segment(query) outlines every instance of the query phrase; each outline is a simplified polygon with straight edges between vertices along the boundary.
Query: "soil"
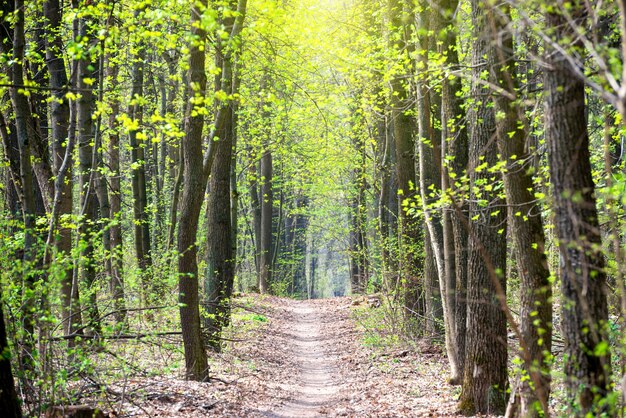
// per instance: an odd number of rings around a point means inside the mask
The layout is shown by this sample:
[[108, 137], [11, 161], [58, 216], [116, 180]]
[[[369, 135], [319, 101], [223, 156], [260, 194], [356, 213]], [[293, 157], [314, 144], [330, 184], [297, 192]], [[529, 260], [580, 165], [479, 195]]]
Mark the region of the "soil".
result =
[[290, 417], [426, 417], [455, 416], [458, 389], [446, 383], [446, 363], [439, 347], [430, 343], [407, 347], [400, 343], [375, 347], [363, 343], [367, 330], [355, 321], [353, 311], [359, 309], [366, 314], [369, 308], [366, 303], [355, 307], [351, 298], [299, 301], [248, 294], [239, 313], [233, 316], [233, 325], [226, 337], [230, 341], [222, 353], [211, 355], [212, 380], [206, 383], [185, 381], [176, 376], [132, 378], [109, 386], [109, 393], [126, 393], [125, 398], [108, 402], [113, 416], [196, 417], [263, 417], [267, 418]]

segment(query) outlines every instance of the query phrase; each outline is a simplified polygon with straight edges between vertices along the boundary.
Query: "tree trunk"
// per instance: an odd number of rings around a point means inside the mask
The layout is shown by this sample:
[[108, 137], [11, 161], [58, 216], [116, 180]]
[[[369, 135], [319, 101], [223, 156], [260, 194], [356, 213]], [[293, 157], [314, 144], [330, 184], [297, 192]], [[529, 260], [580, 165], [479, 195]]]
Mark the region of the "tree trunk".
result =
[[[432, 36], [422, 36], [418, 45], [419, 49], [417, 61], [417, 65], [421, 73], [417, 83], [418, 139], [416, 143], [416, 153], [418, 160], [419, 186], [424, 222], [426, 229], [424, 247], [425, 256], [424, 273], [424, 283], [426, 298], [426, 330], [431, 336], [444, 332], [446, 336], [446, 349], [448, 353], [453, 353], [452, 343], [449, 338], [452, 334], [446, 331], [450, 329], [448, 322], [451, 316], [449, 307], [441, 297], [446, 294], [446, 281], [443, 257], [443, 231], [439, 212], [431, 208], [438, 200], [437, 191], [441, 189], [441, 154], [439, 136], [431, 121], [433, 116], [431, 107], [434, 111], [436, 106], [432, 103], [431, 98], [440, 104], [440, 98], [430, 91], [428, 72], [428, 52], [432, 42]], [[418, 25], [421, 31], [428, 33], [431, 24], [432, 12], [428, 9], [424, 9], [418, 16]]]
[[[46, 23], [46, 62], [49, 74], [49, 84], [54, 100], [50, 100], [50, 122], [54, 175], [58, 176], [65, 159], [67, 146], [65, 143], [69, 136], [70, 112], [69, 100], [65, 98], [66, 89], [69, 82], [64, 61], [61, 57], [63, 46], [63, 40], [60, 33], [62, 15], [59, 0], [48, 0], [43, 4]], [[81, 324], [80, 311], [78, 307], [78, 287], [73, 281], [73, 265], [68, 257], [65, 263], [64, 276], [61, 281], [62, 318], [65, 334], [72, 334], [75, 328], [72, 324]], [[58, 181], [59, 191], [55, 190], [55, 195], [59, 194], [59, 200], [53, 203], [57, 208], [58, 216], [71, 215], [73, 210], [72, 170], [73, 162], [72, 153], [69, 152], [65, 178]], [[72, 249], [72, 233], [65, 220], [59, 226], [55, 244], [59, 253], [69, 257]], [[71, 314], [78, 315], [72, 319]], [[52, 221], [57, 224], [57, 220]]]
[[[144, 63], [146, 58], [144, 41], [140, 40], [135, 47], [137, 51], [134, 56], [131, 75], [132, 79], [132, 84], [129, 113], [130, 117], [138, 127], [129, 131], [129, 140], [131, 151], [132, 183], [135, 249], [139, 269], [141, 273], [142, 294], [145, 305], [150, 306], [152, 302], [158, 299], [162, 291], [155, 282], [152, 271], [150, 224], [146, 211], [148, 201], [146, 183], [146, 160], [145, 149], [148, 144], [140, 143], [141, 137], [141, 128], [143, 121], [143, 107]], [[143, 21], [144, 7], [135, 11], [134, 19], [139, 23]]]
[[398, 186], [398, 197], [400, 202], [399, 245], [399, 272], [404, 294], [404, 312], [406, 318], [416, 318], [423, 317], [425, 308], [424, 304], [423, 285], [417, 276], [422, 267], [418, 248], [420, 229], [417, 222], [408, 212], [405, 203], [413, 200], [416, 193], [415, 157], [413, 136], [414, 124], [409, 112], [412, 106], [406, 74], [408, 71], [402, 63], [410, 54], [410, 49], [407, 45], [407, 40], [411, 39], [410, 23], [412, 20], [409, 13], [404, 9], [408, 6], [401, 0], [390, 0], [388, 4], [392, 35], [391, 53], [397, 56], [399, 68], [395, 69], [397, 73], [391, 80], [391, 91], [390, 102], [396, 157], [396, 167]]
[[[111, 275], [109, 285], [116, 312], [115, 317], [117, 323], [122, 324], [126, 323], [125, 299], [123, 269], [123, 255], [122, 214], [121, 210], [122, 200], [120, 158], [120, 145], [119, 124], [117, 117], [120, 112], [120, 101], [115, 99], [111, 102], [111, 113], [108, 120], [109, 130], [108, 161], [110, 176], [108, 180], [110, 188], [109, 198], [110, 202], [110, 217], [112, 221], [110, 228], [111, 266]], [[110, 62], [107, 66], [107, 82], [111, 85], [116, 85], [119, 71], [118, 63]]]
[[[611, 382], [610, 375], [611, 369], [607, 330], [608, 319], [606, 279], [603, 256], [600, 251], [601, 241], [591, 169], [585, 103], [585, 84], [577, 78], [575, 70], [561, 52], [549, 48], [546, 58], [548, 65], [545, 70], [545, 119], [546, 139], [553, 192], [556, 232], [559, 244], [561, 289], [562, 293], [562, 331], [565, 344], [564, 353], [567, 390], [575, 408], [569, 412], [578, 416], [599, 415], [602, 411], [601, 400], [609, 393]], [[567, 19], [583, 19], [585, 6], [576, 1], [566, 17], [557, 10], [547, 15], [547, 24], [560, 39], [572, 38], [573, 33]], [[577, 41], [574, 46], [583, 48]]]
[[[78, 143], [80, 206], [78, 234], [82, 243], [80, 262], [81, 277], [88, 289], [86, 309], [89, 320], [89, 326], [94, 333], [100, 334], [100, 316], [98, 312], [95, 281], [96, 277], [93, 236], [98, 202], [95, 191], [95, 183], [94, 126], [92, 117], [95, 110], [96, 98], [94, 94], [95, 66], [90, 56], [78, 59], [76, 88], [82, 92], [77, 101], [77, 133]], [[85, 16], [78, 18], [75, 22], [78, 26], [78, 35], [83, 42], [87, 43], [85, 47], [94, 42], [89, 30], [91, 16]]]
[[259, 254], [260, 266], [259, 289], [260, 293], [267, 293], [271, 282], [272, 266], [272, 234], [273, 204], [272, 177], [273, 173], [272, 155], [271, 151], [266, 150], [261, 158], [260, 169], [262, 182], [261, 187], [261, 200], [260, 204], [261, 208], [260, 225], [260, 243]]
[[[0, 350], [3, 354], [0, 358], [0, 411], [3, 411], [3, 416], [9, 418], [21, 418], [22, 414], [19, 399], [15, 387], [14, 379], [11, 367], [11, 359], [4, 319], [3, 307], [0, 303]], [[1, 292], [0, 297], [1, 300]]]
[[445, 297], [450, 308], [452, 318], [449, 322], [453, 352], [447, 352], [451, 370], [450, 383], [460, 384], [463, 377], [465, 350], [466, 318], [466, 297], [468, 254], [468, 205], [463, 186], [463, 177], [467, 174], [468, 156], [468, 137], [461, 95], [461, 80], [450, 73], [458, 70], [459, 65], [456, 30], [454, 26], [454, 15], [458, 7], [458, 0], [442, 0], [439, 13], [434, 14], [435, 34], [441, 40], [438, 51], [446, 57], [447, 70], [442, 80], [441, 128], [442, 154], [449, 158], [442, 161], [442, 194], [447, 195], [451, 201], [444, 210], [442, 219], [444, 239], [443, 247], [446, 288]]
[[[178, 248], [179, 294], [180, 312], [187, 378], [191, 380], [206, 381], [210, 373], [201, 333], [199, 308], [197, 250], [196, 241], [198, 223], [206, 182], [204, 175], [202, 140], [204, 121], [203, 113], [196, 110], [193, 103], [189, 102], [186, 113], [185, 128], [185, 137], [183, 142], [184, 168], [184, 181], [182, 193], [178, 234]], [[207, 7], [207, 1], [203, 0], [191, 7], [191, 30], [194, 40], [190, 48], [189, 67], [190, 95], [203, 102], [206, 92], [205, 56], [206, 32], [200, 23], [203, 9]]]
[[443, 284], [444, 293], [442, 297], [445, 312], [448, 317], [446, 324], [446, 345], [448, 361], [450, 366], [450, 384], [461, 384], [465, 346], [465, 295], [467, 264], [467, 207], [466, 200], [459, 188], [461, 179], [466, 173], [468, 156], [467, 133], [463, 122], [465, 114], [460, 105], [458, 94], [461, 86], [460, 80], [448, 73], [458, 69], [458, 59], [456, 30], [454, 26], [454, 15], [458, 6], [458, 0], [439, 0], [435, 12], [432, 13], [433, 37], [437, 42], [437, 51], [445, 60], [441, 83], [441, 139], [440, 152], [443, 157], [440, 161], [441, 193], [449, 202], [443, 207], [441, 216], [442, 230], [442, 254]]
[[509, 214], [508, 218], [511, 228], [510, 235], [513, 239], [520, 284], [520, 330], [521, 334], [520, 353], [524, 369], [519, 378], [517, 394], [520, 398], [519, 415], [523, 417], [537, 417], [549, 414], [548, 400], [550, 391], [550, 360], [552, 333], [552, 291], [549, 279], [550, 274], [545, 253], [545, 239], [540, 207], [536, 202], [532, 175], [528, 164], [532, 162], [525, 148], [527, 133], [523, 113], [514, 99], [518, 91], [512, 35], [505, 27], [511, 19], [509, 6], [500, 6], [493, 9], [484, 10], [489, 19], [490, 38], [493, 44], [489, 52], [492, 65], [490, 70], [491, 82], [507, 93], [494, 95], [494, 111], [501, 116], [496, 120], [497, 142], [500, 159], [507, 163], [503, 179]]
[[460, 404], [461, 412], [468, 414], [503, 414], [506, 406], [507, 377], [507, 335], [506, 318], [503, 309], [506, 305], [506, 219], [505, 202], [498, 196], [497, 187], [502, 178], [498, 172], [489, 171], [498, 161], [495, 139], [495, 114], [490, 104], [490, 89], [480, 83], [481, 74], [489, 68], [485, 58], [488, 51], [484, 12], [478, 0], [472, 0], [472, 21], [475, 37], [473, 52], [471, 97], [476, 101], [471, 109], [470, 120], [472, 130], [469, 153], [470, 165], [470, 237], [467, 294], [467, 327], [465, 365]]
[[[35, 134], [33, 127], [27, 96], [19, 91], [17, 87], [13, 87], [9, 89], [14, 115], [18, 154], [19, 179], [16, 172], [13, 178], [20, 181], [16, 186], [22, 208], [22, 217], [24, 226], [23, 259], [24, 267], [21, 321], [21, 326], [24, 332], [24, 338], [21, 345], [19, 357], [21, 370], [32, 369], [32, 355], [36, 355], [34, 342], [35, 302], [32, 292], [33, 286], [36, 279], [34, 271], [37, 258], [36, 237], [36, 215], [37, 211], [34, 180], [30, 146]], [[11, 28], [8, 23], [3, 22], [0, 43], [5, 54], [13, 57], [12, 62], [8, 69], [8, 75], [13, 86], [20, 86], [24, 85], [24, 71], [23, 67], [25, 43], [24, 2], [20, 0], [13, 2], [9, 0], [2, 3], [3, 15], [15, 13], [11, 35]], [[5, 46], [11, 42], [11, 36], [13, 48], [12, 54]]]

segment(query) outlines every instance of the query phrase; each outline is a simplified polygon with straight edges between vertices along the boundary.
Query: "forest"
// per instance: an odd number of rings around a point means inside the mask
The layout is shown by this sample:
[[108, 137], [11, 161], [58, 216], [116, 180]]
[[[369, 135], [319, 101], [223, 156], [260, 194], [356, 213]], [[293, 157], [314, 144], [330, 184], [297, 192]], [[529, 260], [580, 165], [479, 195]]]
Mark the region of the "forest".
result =
[[[518, 417], [576, 416], [580, 417], [625, 416], [626, 405], [626, 0], [0, 0], [0, 370], [0, 416], [45, 416], [156, 416], [146, 412], [112, 414], [130, 399], [118, 384], [156, 376], [211, 388], [225, 382], [217, 362], [238, 355], [239, 333], [256, 326], [270, 339], [285, 331], [263, 313], [304, 317], [295, 328], [296, 352], [305, 352], [325, 328], [362, 320], [405, 348], [393, 361], [435, 349], [443, 368], [439, 380], [454, 393], [454, 414]], [[336, 416], [316, 409], [298, 413], [292, 405], [277, 416]], [[365, 409], [348, 416], [418, 416], [417, 411], [385, 415]], [[85, 404], [86, 415], [68, 415], [65, 408]], [[139, 361], [155, 354], [158, 364], [144, 367]], [[252, 413], [230, 412], [231, 416], [257, 416]], [[372, 308], [353, 308], [362, 300]], [[133, 400], [140, 407], [149, 395]]]

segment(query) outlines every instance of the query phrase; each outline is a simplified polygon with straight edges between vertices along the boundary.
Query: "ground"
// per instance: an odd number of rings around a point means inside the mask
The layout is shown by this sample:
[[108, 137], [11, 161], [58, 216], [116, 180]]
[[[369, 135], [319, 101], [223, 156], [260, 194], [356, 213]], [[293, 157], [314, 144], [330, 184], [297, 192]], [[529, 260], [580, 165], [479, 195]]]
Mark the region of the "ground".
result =
[[[238, 298], [231, 328], [225, 337], [227, 341], [222, 353], [211, 355], [212, 381], [204, 383], [186, 381], [171, 373], [152, 376], [131, 376], [107, 386], [108, 401], [101, 406], [113, 416], [194, 417], [400, 417], [455, 416], [458, 388], [448, 385], [445, 359], [436, 344], [405, 345], [400, 341], [388, 342], [385, 336], [376, 334], [363, 323], [377, 319], [375, 311], [383, 308], [369, 307], [366, 302], [344, 298], [302, 301], [255, 295]], [[164, 360], [173, 364], [174, 358]], [[170, 372], [177, 370], [174, 363]]]

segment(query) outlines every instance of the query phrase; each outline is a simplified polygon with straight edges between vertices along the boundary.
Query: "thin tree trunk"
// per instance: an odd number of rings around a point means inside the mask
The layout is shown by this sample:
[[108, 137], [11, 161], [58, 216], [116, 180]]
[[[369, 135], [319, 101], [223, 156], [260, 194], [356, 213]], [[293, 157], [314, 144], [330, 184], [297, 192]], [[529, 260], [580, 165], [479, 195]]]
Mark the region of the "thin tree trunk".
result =
[[[137, 129], [129, 130], [129, 141], [131, 149], [132, 182], [135, 248], [139, 270], [141, 271], [142, 293], [144, 303], [148, 306], [152, 304], [153, 298], [158, 298], [160, 293], [159, 287], [154, 281], [152, 270], [150, 227], [147, 211], [146, 161], [145, 148], [148, 144], [140, 144], [140, 132], [143, 121], [143, 105], [144, 63], [146, 59], [145, 46], [142, 40], [136, 45], [137, 51], [133, 58], [132, 73], [132, 86], [129, 113], [132, 120], [137, 124]], [[142, 22], [145, 7], [135, 11], [134, 17], [138, 22]]]
[[[66, 152], [68, 145], [64, 144], [69, 137], [70, 111], [69, 100], [64, 99], [69, 82], [64, 61], [61, 57], [63, 46], [63, 40], [60, 33], [62, 15], [59, 0], [48, 0], [43, 4], [47, 31], [46, 38], [46, 62], [49, 74], [49, 83], [54, 100], [50, 100], [50, 123], [54, 173], [57, 177], [55, 185], [55, 198], [52, 203], [53, 209], [53, 218], [51, 222], [58, 224], [58, 217], [72, 214], [73, 198], [72, 181], [73, 152]], [[73, 334], [75, 330], [73, 323], [81, 324], [80, 311], [78, 307], [78, 287], [73, 285], [73, 265], [67, 258], [63, 277], [61, 282], [62, 318], [65, 334]], [[72, 248], [72, 230], [63, 223], [59, 227], [55, 244], [58, 252], [69, 258]], [[71, 313], [77, 315], [73, 321], [70, 317]], [[65, 164], [65, 173], [61, 172]], [[58, 215], [54, 213], [55, 205]], [[76, 291], [72, 292], [73, 287]]]
[[[98, 204], [95, 189], [94, 126], [92, 117], [95, 110], [96, 98], [93, 91], [95, 75], [94, 64], [87, 56], [78, 61], [76, 87], [82, 92], [77, 101], [77, 136], [78, 140], [79, 174], [80, 206], [78, 235], [82, 243], [82, 249], [80, 259], [81, 278], [88, 288], [87, 299], [87, 313], [89, 320], [89, 326], [92, 332], [99, 334], [101, 329], [96, 296], [96, 274], [93, 237], [97, 206]], [[77, 19], [78, 33], [83, 42], [92, 43], [93, 39], [89, 36], [90, 16], [84, 16]]]
[[446, 68], [441, 81], [441, 153], [448, 158], [442, 159], [441, 183], [442, 194], [448, 196], [450, 203], [443, 210], [442, 218], [443, 232], [443, 255], [445, 274], [445, 292], [444, 297], [448, 306], [450, 318], [448, 331], [453, 351], [448, 350], [448, 358], [451, 373], [449, 381], [453, 384], [461, 384], [464, 367], [466, 320], [466, 292], [468, 259], [468, 204], [462, 188], [462, 178], [467, 174], [468, 154], [468, 140], [465, 119], [465, 112], [461, 106], [463, 100], [460, 96], [462, 86], [459, 78], [451, 74], [458, 69], [459, 63], [457, 47], [457, 33], [454, 27], [454, 15], [458, 7], [458, 0], [440, 0], [437, 12], [433, 14], [434, 36], [441, 40], [438, 44], [438, 52], [446, 57]]
[[273, 168], [271, 151], [266, 150], [261, 158], [260, 168], [260, 172], [263, 182], [261, 186], [261, 200], [260, 204], [261, 208], [260, 225], [260, 245], [259, 252], [260, 266], [259, 289], [260, 293], [267, 293], [271, 282], [272, 246], [273, 193], [272, 186], [272, 180]]
[[[110, 217], [112, 221], [110, 227], [111, 275], [109, 285], [116, 312], [115, 317], [117, 323], [122, 324], [126, 323], [125, 298], [123, 268], [123, 254], [122, 215], [121, 208], [122, 200], [120, 160], [120, 145], [119, 124], [117, 117], [120, 112], [120, 103], [115, 98], [111, 104], [111, 113], [108, 120], [109, 130], [108, 161], [110, 173], [109, 179], [110, 191], [109, 195], [110, 205]], [[106, 68], [108, 84], [116, 85], [119, 71], [117, 63], [111, 62]]]
[[[33, 178], [33, 168], [31, 164], [31, 156], [30, 143], [34, 137], [33, 126], [27, 96], [19, 91], [17, 87], [13, 87], [9, 89], [14, 115], [19, 163], [19, 187], [16, 187], [22, 208], [22, 214], [24, 226], [23, 259], [24, 266], [21, 323], [25, 337], [21, 343], [19, 357], [20, 366], [22, 370], [33, 368], [33, 359], [36, 355], [34, 340], [35, 308], [35, 301], [32, 293], [34, 282], [36, 278], [33, 272], [37, 258], [36, 237], [36, 211], [35, 186]], [[5, 44], [11, 44], [11, 28], [3, 22], [0, 42], [4, 53], [14, 58], [8, 69], [11, 83], [15, 86], [20, 86], [24, 85], [24, 72], [23, 65], [25, 48], [24, 5], [23, 0], [18, 0], [14, 2], [8, 1], [2, 2], [3, 15], [14, 14], [12, 37], [13, 52], [7, 51]]]
[[[431, 95], [428, 75], [428, 53], [431, 36], [421, 36], [417, 64], [422, 72], [417, 84], [418, 138], [416, 145], [416, 153], [418, 160], [419, 186], [422, 205], [422, 210], [426, 227], [424, 248], [426, 257], [424, 268], [424, 284], [426, 296], [426, 329], [429, 334], [434, 335], [443, 331], [446, 337], [446, 349], [450, 356], [454, 350], [452, 345], [449, 321], [452, 315], [446, 300], [442, 300], [442, 296], [447, 293], [445, 285], [447, 284], [442, 253], [443, 249], [443, 232], [439, 212], [429, 207], [436, 203], [437, 198], [434, 192], [441, 189], [441, 154], [439, 138], [434, 129], [431, 122]], [[420, 29], [426, 33], [430, 30], [430, 22], [432, 14], [428, 8], [419, 14], [418, 22]]]

